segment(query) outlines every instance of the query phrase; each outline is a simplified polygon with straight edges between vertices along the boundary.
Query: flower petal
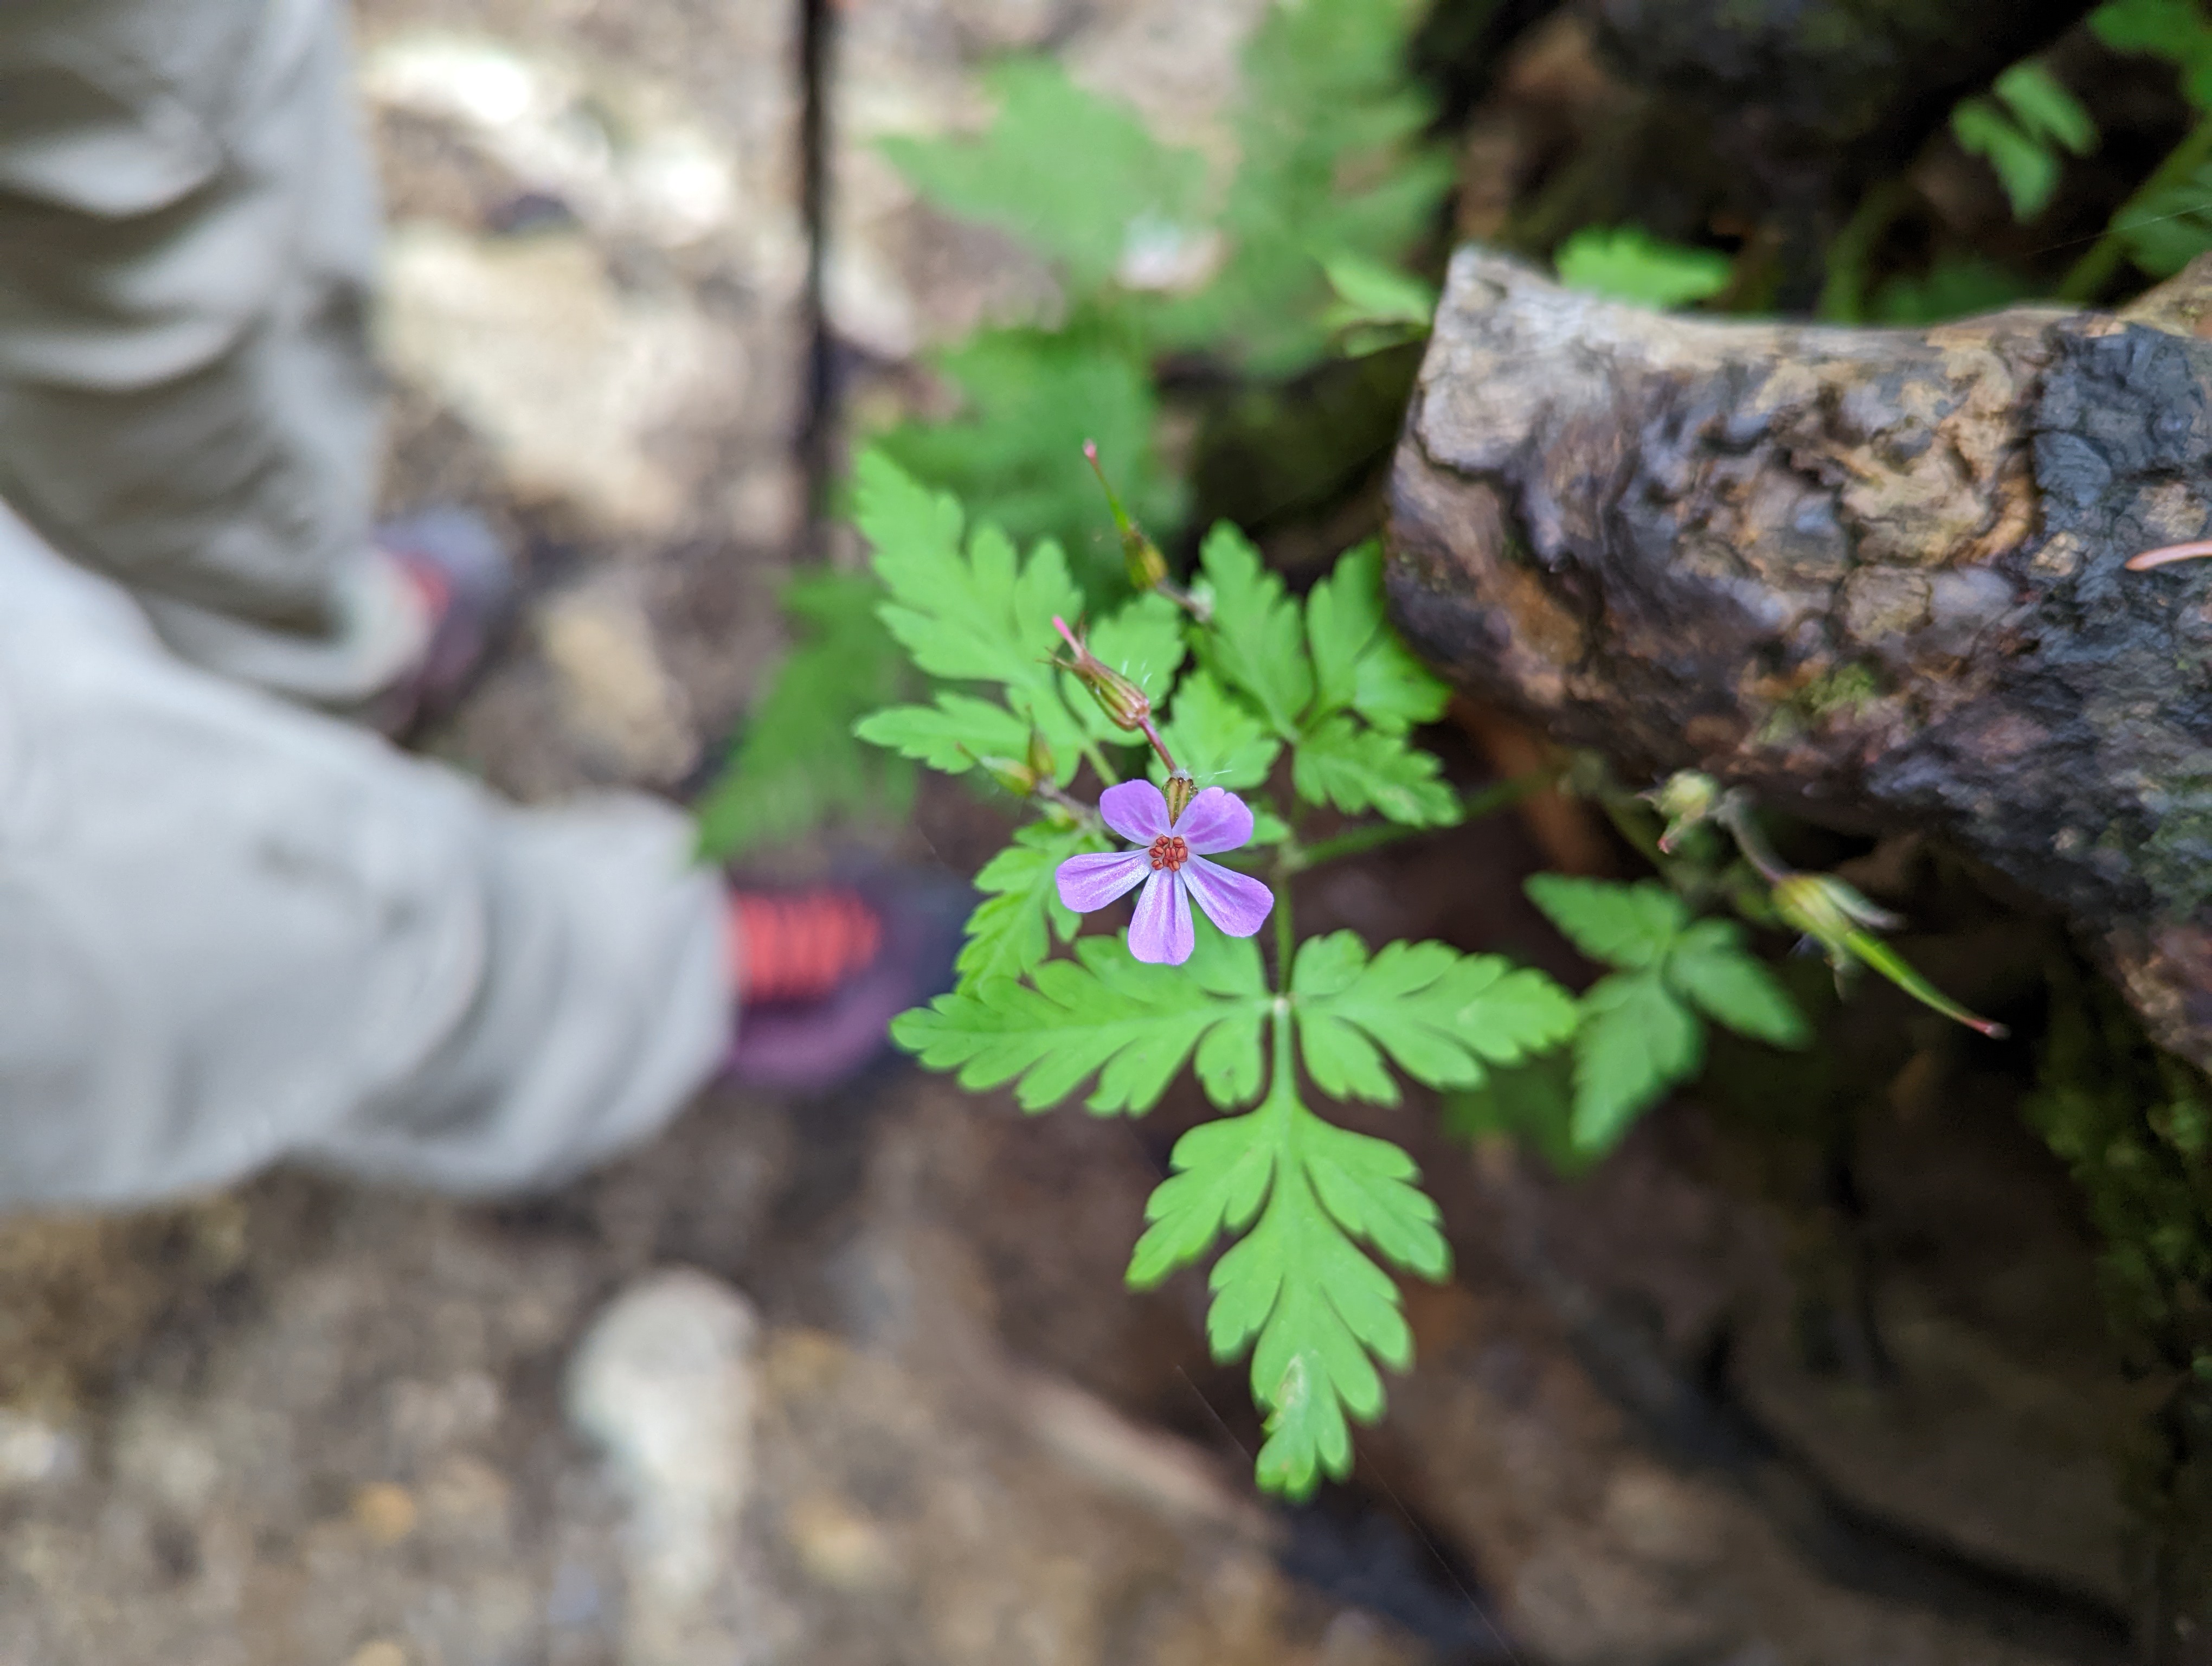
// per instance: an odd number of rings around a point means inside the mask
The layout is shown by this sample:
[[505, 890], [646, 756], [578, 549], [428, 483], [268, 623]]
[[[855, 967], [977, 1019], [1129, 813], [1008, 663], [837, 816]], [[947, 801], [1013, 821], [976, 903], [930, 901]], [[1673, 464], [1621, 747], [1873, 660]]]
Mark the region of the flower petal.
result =
[[1271, 890], [1261, 881], [1194, 855], [1179, 875], [1210, 920], [1227, 935], [1242, 938], [1251, 937], [1261, 928], [1272, 909], [1273, 900]]
[[1054, 878], [1063, 905], [1079, 914], [1099, 910], [1134, 887], [1150, 871], [1148, 857], [1143, 850], [1079, 854], [1067, 859], [1056, 867]]
[[1188, 902], [1178, 874], [1170, 870], [1151, 875], [1135, 908], [1128, 933], [1130, 951], [1136, 960], [1153, 964], [1181, 964], [1189, 958], [1194, 947], [1194, 932]]
[[1183, 837], [1191, 852], [1211, 855], [1240, 848], [1250, 840], [1254, 826], [1254, 814], [1240, 798], [1219, 787], [1209, 787], [1194, 796], [1175, 824], [1174, 831]]
[[1138, 779], [1109, 787], [1101, 794], [1098, 808], [1103, 819], [1112, 830], [1133, 842], [1146, 845], [1170, 829], [1165, 798], [1160, 789], [1147, 780]]

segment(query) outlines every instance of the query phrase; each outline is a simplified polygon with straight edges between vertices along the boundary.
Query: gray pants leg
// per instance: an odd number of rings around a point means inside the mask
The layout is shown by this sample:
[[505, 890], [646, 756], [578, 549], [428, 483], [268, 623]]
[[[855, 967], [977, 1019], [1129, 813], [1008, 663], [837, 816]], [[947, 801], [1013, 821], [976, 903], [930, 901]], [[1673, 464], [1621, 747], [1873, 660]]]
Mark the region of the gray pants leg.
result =
[[0, 494], [37, 528], [0, 511], [0, 1206], [137, 1202], [222, 1183], [283, 1156], [464, 1190], [498, 1190], [556, 1179], [659, 1125], [709, 1072], [727, 1043], [731, 992], [718, 880], [690, 864], [687, 822], [667, 806], [625, 798], [562, 812], [512, 810], [463, 779], [239, 682], [338, 702], [380, 685], [416, 646], [420, 623], [377, 586], [364, 554], [376, 410], [360, 331], [373, 214], [343, 84], [340, 21], [328, 0], [0, 0]]
[[0, 513], [0, 1205], [139, 1201], [221, 1183], [283, 1156], [471, 1192], [556, 1180], [660, 1125], [711, 1071], [726, 1045], [731, 1000], [719, 879], [692, 864], [688, 821], [668, 807], [628, 797], [550, 812], [507, 807], [462, 777], [403, 755], [374, 737], [190, 667], [165, 651], [125, 593], [52, 556], [21, 523]]
[[379, 412], [364, 331], [378, 236], [374, 198], [348, 82], [343, 14], [335, 0], [5, 0], [0, 6], [0, 495], [60, 550], [131, 587], [170, 646], [208, 667], [301, 697], [341, 704], [374, 691], [418, 649], [421, 622], [386, 564], [367, 560]]

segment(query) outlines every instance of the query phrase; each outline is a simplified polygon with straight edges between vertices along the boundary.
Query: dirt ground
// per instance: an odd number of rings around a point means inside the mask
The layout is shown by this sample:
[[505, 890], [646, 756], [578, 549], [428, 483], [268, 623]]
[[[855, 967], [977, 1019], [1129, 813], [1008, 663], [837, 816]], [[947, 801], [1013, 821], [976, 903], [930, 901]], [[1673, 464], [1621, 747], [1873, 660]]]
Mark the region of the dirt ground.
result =
[[[1867, 1168], [1893, 1364], [1876, 1388], [1798, 1344], [1837, 1228], [1814, 1177], [1735, 1171], [1707, 1115], [1675, 1106], [1592, 1183], [1567, 1189], [1511, 1152], [1450, 1146], [1422, 1100], [1376, 1119], [1419, 1154], [1449, 1216], [1460, 1268], [1451, 1286], [1410, 1292], [1421, 1361], [1363, 1444], [1359, 1477], [1297, 1512], [1266, 1505], [1248, 1482], [1255, 1432], [1238, 1371], [1206, 1358], [1195, 1275], [1139, 1298], [1118, 1276], [1169, 1146], [1200, 1107], [1173, 1101], [1144, 1124], [1039, 1117], [890, 1066], [849, 1094], [788, 1104], [715, 1088], [652, 1145], [553, 1196], [471, 1206], [291, 1172], [143, 1217], [23, 1222], [0, 1231], [0, 1660], [10, 1666], [1408, 1666], [1492, 1661], [1926, 1666], [2121, 1659], [2125, 1546], [2107, 1438], [2119, 1415], [2079, 1225], [2040, 1152], [1960, 1088], [1948, 1134], [1900, 1116]], [[361, 69], [393, 219], [384, 338], [395, 377], [392, 504], [459, 497], [495, 510], [530, 559], [526, 614], [489, 678], [431, 750], [526, 800], [616, 787], [681, 792], [712, 761], [780, 644], [774, 589], [808, 542], [803, 447], [811, 339], [797, 8], [747, 0], [369, 0]], [[1255, 8], [1072, 0], [850, 0], [823, 92], [833, 131], [827, 310], [860, 403], [897, 397], [920, 346], [1049, 283], [996, 243], [915, 209], [862, 141], [972, 117], [980, 64], [1004, 49], [1048, 44], [1095, 82], [1168, 101], [1200, 137]], [[1441, 836], [1316, 884], [1301, 917], [1565, 961], [1517, 896], [1534, 852], [1504, 821]], [[957, 793], [932, 797], [891, 848], [961, 866], [988, 848], [984, 812]]]

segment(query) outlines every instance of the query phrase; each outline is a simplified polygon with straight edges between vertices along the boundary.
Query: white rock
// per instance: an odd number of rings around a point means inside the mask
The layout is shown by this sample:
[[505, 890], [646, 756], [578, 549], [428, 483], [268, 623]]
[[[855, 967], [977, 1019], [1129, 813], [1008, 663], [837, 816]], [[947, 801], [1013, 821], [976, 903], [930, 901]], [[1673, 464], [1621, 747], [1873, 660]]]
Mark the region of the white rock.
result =
[[698, 1271], [676, 1269], [649, 1274], [623, 1292], [594, 1321], [570, 1362], [567, 1387], [568, 1411], [575, 1429], [603, 1448], [630, 1511], [625, 1547], [629, 1595], [624, 1657], [629, 1666], [676, 1666], [691, 1660], [702, 1633], [714, 1630], [714, 1596], [734, 1582], [739, 1518], [752, 1481], [753, 1352], [758, 1325], [749, 1303], [731, 1287]]

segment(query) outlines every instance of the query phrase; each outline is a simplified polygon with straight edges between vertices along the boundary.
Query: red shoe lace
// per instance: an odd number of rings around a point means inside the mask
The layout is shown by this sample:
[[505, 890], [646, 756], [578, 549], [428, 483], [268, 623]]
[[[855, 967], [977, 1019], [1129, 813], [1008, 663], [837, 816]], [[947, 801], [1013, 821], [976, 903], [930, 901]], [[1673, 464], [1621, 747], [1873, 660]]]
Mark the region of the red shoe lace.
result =
[[731, 897], [731, 922], [741, 1000], [747, 1004], [818, 1000], [874, 960], [882, 945], [882, 919], [858, 896], [848, 890], [827, 888], [798, 892], [732, 891]]

